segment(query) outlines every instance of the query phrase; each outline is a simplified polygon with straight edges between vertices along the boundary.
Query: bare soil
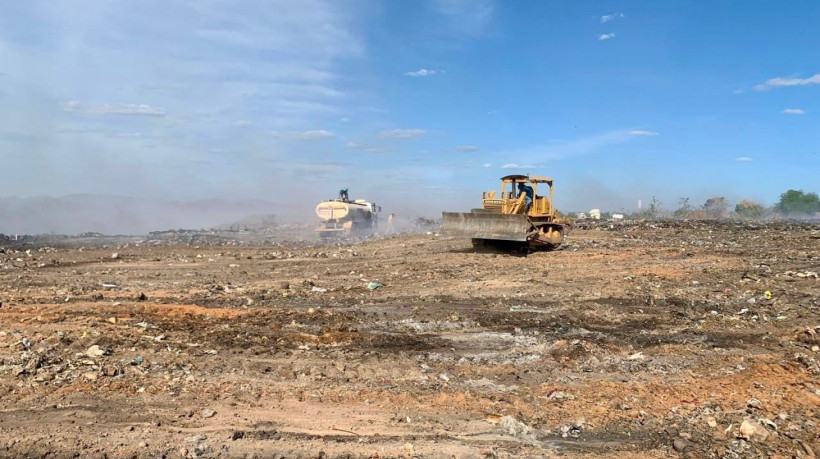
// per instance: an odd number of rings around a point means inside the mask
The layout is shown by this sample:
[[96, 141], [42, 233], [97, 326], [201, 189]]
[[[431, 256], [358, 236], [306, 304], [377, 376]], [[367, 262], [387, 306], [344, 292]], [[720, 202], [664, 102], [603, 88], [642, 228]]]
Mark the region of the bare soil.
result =
[[813, 457], [820, 452], [817, 423], [820, 415], [820, 225], [775, 223], [763, 225], [697, 222], [599, 224], [573, 230], [562, 249], [528, 255], [473, 251], [469, 240], [442, 238], [435, 234], [403, 235], [337, 245], [281, 240], [274, 233], [248, 243], [197, 238], [160, 243], [143, 238], [83, 242], [35, 240], [5, 245], [0, 263], [0, 457], [336, 457]]

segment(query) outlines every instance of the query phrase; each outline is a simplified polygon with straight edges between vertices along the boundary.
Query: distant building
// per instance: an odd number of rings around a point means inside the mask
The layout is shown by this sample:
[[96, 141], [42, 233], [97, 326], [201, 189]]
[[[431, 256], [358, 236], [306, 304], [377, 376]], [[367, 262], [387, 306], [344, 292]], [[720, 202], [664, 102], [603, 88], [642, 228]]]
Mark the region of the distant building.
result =
[[587, 215], [585, 213], [581, 212], [580, 211], [577, 215], [577, 219], [579, 220], [583, 220], [587, 219]]
[[601, 218], [601, 213], [600, 209], [591, 209], [589, 212], [589, 218], [591, 219], [600, 220]]
[[623, 220], [624, 218], [624, 214], [618, 213], [614, 213], [611, 218], [613, 219], [611, 220]]

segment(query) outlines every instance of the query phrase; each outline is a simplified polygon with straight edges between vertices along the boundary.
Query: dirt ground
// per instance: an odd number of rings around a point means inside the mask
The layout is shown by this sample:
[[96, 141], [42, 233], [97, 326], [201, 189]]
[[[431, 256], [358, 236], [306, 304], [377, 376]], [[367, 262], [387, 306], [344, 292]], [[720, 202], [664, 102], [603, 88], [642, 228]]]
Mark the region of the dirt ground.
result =
[[141, 237], [112, 241], [8, 242], [0, 254], [0, 457], [574, 457], [782, 457], [813, 457], [820, 452], [817, 422], [820, 416], [820, 225], [777, 223], [762, 225], [702, 222], [626, 223], [575, 228], [561, 249], [528, 255], [474, 251], [468, 241], [429, 234], [394, 236], [362, 242], [331, 245], [287, 240], [270, 233], [262, 243], [198, 240], [163, 242]]

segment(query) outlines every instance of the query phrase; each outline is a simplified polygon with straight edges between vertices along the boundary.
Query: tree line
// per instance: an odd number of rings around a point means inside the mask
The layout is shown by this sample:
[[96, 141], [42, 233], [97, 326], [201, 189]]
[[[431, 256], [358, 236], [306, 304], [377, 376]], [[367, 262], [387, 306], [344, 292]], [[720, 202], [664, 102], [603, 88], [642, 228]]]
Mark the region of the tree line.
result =
[[684, 219], [709, 219], [736, 218], [748, 220], [754, 220], [770, 218], [820, 218], [820, 198], [817, 193], [790, 189], [780, 195], [780, 200], [772, 206], [768, 207], [750, 200], [741, 200], [732, 208], [728, 200], [721, 196], [710, 197], [700, 206], [693, 206], [689, 198], [680, 198], [677, 208], [671, 212], [663, 209], [660, 203], [654, 196], [648, 208], [631, 214], [630, 217], [636, 219], [648, 219], [669, 217]]

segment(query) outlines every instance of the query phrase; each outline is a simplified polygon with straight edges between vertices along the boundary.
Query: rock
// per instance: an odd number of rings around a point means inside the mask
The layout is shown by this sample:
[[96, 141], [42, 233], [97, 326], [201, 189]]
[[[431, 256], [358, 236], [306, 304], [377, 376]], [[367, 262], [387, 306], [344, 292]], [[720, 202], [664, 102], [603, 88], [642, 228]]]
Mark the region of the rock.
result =
[[98, 377], [96, 373], [90, 372], [86, 372], [88, 373], [84, 373], [83, 376], [86, 380], [90, 381], [94, 381], [97, 380]]
[[24, 372], [30, 374], [34, 374], [37, 368], [42, 367], [42, 357], [38, 356], [34, 356], [36, 357], [31, 358], [24, 367]]
[[499, 421], [499, 425], [513, 437], [522, 438], [528, 437], [531, 433], [530, 427], [523, 423], [510, 416], [503, 416]]
[[111, 256], [111, 259], [119, 259], [120, 257], [121, 256], [117, 253], [113, 253]]
[[137, 300], [140, 301], [144, 301], [148, 299], [148, 297], [142, 292], [141, 291], [137, 297]]
[[213, 450], [211, 446], [207, 444], [200, 444], [194, 448], [193, 455], [193, 457], [199, 457], [213, 452]]
[[290, 284], [287, 282], [281, 282], [280, 285], [280, 289], [284, 290], [288, 290], [290, 288]]
[[216, 413], [215, 411], [209, 408], [207, 408], [201, 411], [201, 413], [202, 417], [207, 419], [213, 417]]
[[121, 374], [121, 370], [117, 366], [113, 366], [109, 365], [102, 368], [102, 374], [106, 376], [112, 377]]
[[142, 364], [144, 360], [145, 359], [141, 356], [137, 356], [131, 361], [132, 365], [136, 365], [137, 366]]
[[673, 449], [674, 447], [675, 451], [682, 452], [686, 451], [691, 445], [691, 442], [687, 440], [682, 438], [679, 438], [673, 441]]
[[755, 420], [747, 419], [743, 421], [740, 427], [740, 437], [749, 440], [757, 439], [766, 440], [770, 436], [770, 432], [760, 423]]
[[92, 358], [104, 356], [106, 353], [106, 351], [102, 349], [97, 345], [93, 345], [87, 349], [85, 353], [87, 356]]
[[566, 392], [560, 391], [552, 391], [548, 396], [549, 399], [560, 400], [566, 399], [570, 399], [573, 398], [565, 393]]
[[799, 362], [805, 366], [808, 371], [816, 375], [820, 375], [820, 365], [815, 358], [814, 358], [802, 353], [795, 354], [795, 359]]
[[231, 440], [234, 441], [244, 438], [245, 434], [245, 432], [243, 431], [234, 431], [231, 436]]

